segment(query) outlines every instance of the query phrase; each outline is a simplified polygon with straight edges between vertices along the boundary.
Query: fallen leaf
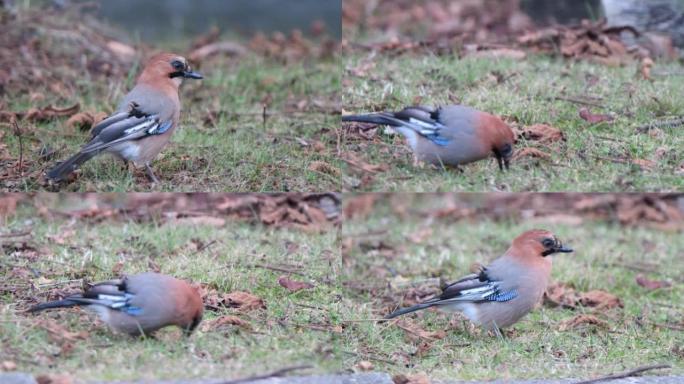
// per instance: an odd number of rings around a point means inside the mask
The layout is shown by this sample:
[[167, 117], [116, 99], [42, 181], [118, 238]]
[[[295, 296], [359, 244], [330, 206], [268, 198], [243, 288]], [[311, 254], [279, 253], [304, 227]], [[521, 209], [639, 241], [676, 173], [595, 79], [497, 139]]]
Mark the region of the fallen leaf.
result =
[[131, 62], [135, 58], [136, 52], [135, 48], [131, 46], [115, 40], [111, 40], [105, 44], [107, 49], [111, 51], [119, 59], [124, 62]]
[[322, 161], [312, 161], [309, 166], [309, 170], [330, 175], [334, 177], [339, 177], [341, 174], [341, 170], [327, 163]]
[[42, 109], [32, 108], [24, 113], [17, 113], [17, 115], [22, 116], [25, 120], [34, 121], [43, 121], [51, 119], [57, 117], [61, 117], [70, 116], [78, 112], [80, 108], [80, 104], [76, 104], [72, 106], [64, 108], [56, 108], [51, 105]]
[[430, 384], [430, 381], [428, 377], [425, 373], [419, 373], [415, 374], [407, 375], [403, 374], [399, 374], [392, 377], [394, 384]]
[[607, 292], [599, 290], [593, 290], [588, 292], [580, 294], [579, 301], [580, 304], [587, 307], [595, 307], [598, 309], [608, 309], [616, 307], [623, 307], [621, 300], [616, 296]]
[[631, 159], [631, 163], [638, 166], [643, 170], [653, 170], [656, 166], [656, 162], [655, 162], [651, 160], [644, 159], [640, 159], [636, 158], [638, 159]]
[[371, 362], [367, 361], [361, 361], [356, 364], [356, 368], [360, 371], [365, 372], [371, 371], [374, 369], [374, 365]]
[[253, 310], [266, 308], [264, 301], [260, 298], [256, 296], [246, 292], [240, 291], [236, 291], [226, 294], [222, 297], [222, 301], [225, 306], [231, 308], [235, 308], [241, 311], [249, 311]]
[[287, 276], [283, 275], [278, 278], [278, 282], [281, 286], [285, 288], [291, 292], [296, 292], [303, 289], [309, 289], [314, 288], [314, 285], [306, 282], [301, 282], [292, 280]]
[[650, 57], [646, 56], [641, 60], [640, 65], [640, 73], [643, 79], [648, 80], [652, 80], [651, 75], [651, 68], [653, 67], [654, 63], [652, 59]]
[[662, 280], [651, 280], [647, 278], [642, 274], [636, 275], [636, 279], [637, 284], [649, 290], [653, 290], [657, 289], [670, 287], [672, 285], [670, 282]]
[[521, 50], [508, 48], [498, 48], [494, 49], [486, 49], [471, 51], [467, 50], [465, 56], [487, 59], [503, 59], [522, 60], [527, 57], [527, 53]]
[[93, 127], [93, 126], [106, 118], [108, 116], [103, 112], [81, 112], [75, 114], [68, 119], [66, 125], [71, 128], [78, 128], [79, 130], [86, 131]]
[[251, 328], [249, 323], [236, 316], [230, 315], [226, 315], [215, 319], [203, 322], [202, 327], [203, 332], [214, 330], [225, 325], [232, 325], [247, 329]]
[[610, 122], [614, 120], [613, 116], [606, 114], [594, 114], [590, 112], [588, 108], [583, 107], [579, 111], [579, 116], [584, 120], [592, 124], [595, 124], [603, 122]]
[[559, 328], [560, 331], [565, 331], [570, 329], [574, 329], [584, 325], [594, 325], [600, 328], [609, 329], [609, 325], [606, 321], [598, 319], [596, 316], [585, 314], [579, 314], [570, 319], [566, 320], [562, 322]]
[[246, 48], [237, 42], [227, 41], [222, 41], [208, 44], [196, 49], [190, 53], [189, 58], [192, 61], [200, 62], [206, 59], [206, 58], [220, 54], [230, 56], [242, 56], [247, 52]]
[[72, 384], [74, 381], [72, 377], [67, 374], [56, 374], [53, 373], [49, 374], [42, 374], [35, 377], [35, 379], [38, 384]]
[[16, 370], [17, 366], [15, 362], [7, 360], [0, 362], [0, 371], [9, 372], [7, 371], [12, 371]]
[[551, 155], [536, 148], [528, 147], [515, 151], [512, 159], [515, 160], [519, 159], [523, 157], [532, 157], [541, 158], [547, 160], [551, 160]]
[[413, 339], [418, 338], [432, 341], [442, 339], [446, 337], [446, 333], [444, 330], [432, 331], [428, 331], [423, 329], [418, 325], [414, 323], [409, 320], [401, 320], [397, 322], [396, 321], [395, 325], [407, 332], [408, 337]]
[[579, 298], [574, 288], [562, 283], [555, 283], [548, 286], [544, 294], [544, 303], [554, 307], [560, 306], [574, 309], [577, 305]]
[[407, 236], [408, 240], [414, 243], [419, 244], [423, 242], [431, 237], [433, 232], [431, 227], [424, 227], [412, 233]]
[[536, 124], [531, 126], [525, 127], [522, 131], [522, 136], [528, 140], [532, 140], [539, 141], [543, 143], [555, 142], [556, 141], [565, 140], [565, 137], [563, 133], [560, 129], [544, 124]]

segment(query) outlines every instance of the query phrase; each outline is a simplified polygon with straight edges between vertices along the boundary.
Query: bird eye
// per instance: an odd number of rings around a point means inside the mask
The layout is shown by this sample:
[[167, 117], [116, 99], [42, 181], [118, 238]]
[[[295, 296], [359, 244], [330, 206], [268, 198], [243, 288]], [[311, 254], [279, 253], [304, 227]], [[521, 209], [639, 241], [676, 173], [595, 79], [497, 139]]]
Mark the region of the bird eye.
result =
[[555, 240], [549, 238], [545, 238], [542, 242], [542, 245], [546, 248], [552, 248], [555, 244]]
[[186, 65], [182, 62], [178, 60], [175, 60], [171, 62], [171, 64], [175, 70], [180, 71], [184, 70], [185, 66]]

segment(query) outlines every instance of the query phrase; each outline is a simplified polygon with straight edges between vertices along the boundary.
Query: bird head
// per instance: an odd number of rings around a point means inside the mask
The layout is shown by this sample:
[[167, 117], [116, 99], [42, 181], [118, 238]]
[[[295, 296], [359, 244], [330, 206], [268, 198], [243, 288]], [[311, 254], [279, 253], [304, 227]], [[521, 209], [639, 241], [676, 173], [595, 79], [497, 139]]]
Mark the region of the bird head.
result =
[[545, 257], [555, 253], [565, 253], [574, 252], [571, 248], [564, 246], [560, 240], [551, 232], [544, 230], [535, 229], [527, 231], [520, 235], [513, 241], [512, 248], [519, 250], [520, 254], [531, 255], [535, 257]]
[[163, 83], [170, 82], [179, 87], [184, 79], [203, 79], [202, 75], [193, 71], [184, 57], [170, 53], [160, 53], [153, 56], [148, 60], [138, 81], [141, 82]]

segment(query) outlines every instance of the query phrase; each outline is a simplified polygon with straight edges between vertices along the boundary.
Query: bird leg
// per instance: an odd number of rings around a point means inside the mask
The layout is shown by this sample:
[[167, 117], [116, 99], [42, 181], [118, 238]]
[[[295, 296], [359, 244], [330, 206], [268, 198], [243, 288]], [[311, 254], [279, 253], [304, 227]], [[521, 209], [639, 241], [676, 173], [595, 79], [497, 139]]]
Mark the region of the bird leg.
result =
[[499, 327], [498, 327], [495, 322], [493, 325], [493, 330], [497, 337], [500, 341], [504, 341], [504, 337]]
[[[504, 172], [504, 159], [503, 157], [498, 150], [494, 150], [494, 154], [496, 158], [500, 171]], [[508, 162], [509, 161], [505, 160], [506, 164], [506, 169], [508, 169]]]
[[155, 175], [148, 161], [147, 163], [146, 161], [145, 166], [147, 175], [151, 182], [155, 184], [159, 184], [160, 183], [158, 179]]

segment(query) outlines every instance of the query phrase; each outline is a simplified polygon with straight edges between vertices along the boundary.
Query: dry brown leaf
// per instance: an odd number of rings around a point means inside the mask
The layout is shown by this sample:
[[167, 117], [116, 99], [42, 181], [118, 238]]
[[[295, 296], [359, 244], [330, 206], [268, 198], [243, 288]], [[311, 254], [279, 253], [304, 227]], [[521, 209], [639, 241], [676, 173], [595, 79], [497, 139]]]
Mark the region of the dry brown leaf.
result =
[[414, 243], [418, 244], [423, 242], [431, 237], [433, 232], [431, 227], [424, 227], [412, 233], [407, 236], [408, 240]]
[[576, 308], [579, 298], [574, 288], [562, 283], [555, 283], [548, 286], [544, 295], [544, 303], [553, 307], [562, 306], [560, 307]]
[[640, 159], [636, 158], [638, 159], [631, 159], [631, 163], [638, 166], [643, 170], [653, 170], [656, 166], [656, 162], [655, 162], [651, 160], [644, 159]]
[[623, 307], [621, 300], [616, 296], [607, 292], [599, 290], [593, 290], [580, 294], [579, 303], [584, 306], [589, 307], [594, 307], [598, 309], [608, 309], [616, 307]]
[[108, 115], [103, 112], [81, 112], [73, 115], [67, 120], [66, 125], [71, 128], [76, 128], [83, 131], [89, 130], [91, 128], [96, 124], [105, 119]]
[[47, 331], [50, 339], [55, 342], [59, 344], [74, 342], [78, 340], [84, 340], [88, 338], [89, 334], [87, 331], [73, 332], [68, 331], [65, 327], [59, 324], [55, 321], [51, 319], [47, 318], [43, 318], [38, 321], [38, 324]]
[[590, 112], [588, 108], [583, 107], [579, 111], [579, 116], [584, 120], [592, 124], [595, 124], [603, 122], [610, 122], [614, 120], [613, 116], [606, 114], [594, 114]]
[[7, 372], [16, 370], [17, 366], [17, 365], [15, 362], [7, 360], [0, 362], [0, 371]]
[[124, 62], [132, 62], [136, 55], [136, 50], [131, 46], [121, 42], [113, 40], [109, 40], [106, 44], [107, 49], [117, 56], [118, 59]]
[[563, 133], [560, 129], [544, 124], [536, 124], [531, 126], [525, 127], [522, 131], [522, 136], [528, 140], [532, 140], [539, 141], [543, 143], [548, 143], [563, 140], [564, 142], [565, 138]]
[[66, 374], [56, 374], [53, 373], [49, 374], [42, 374], [35, 377], [36, 382], [39, 384], [72, 384], [74, 381], [70, 375]]
[[468, 51], [466, 55], [467, 56], [486, 59], [501, 59], [503, 58], [515, 60], [524, 60], [527, 56], [527, 52], [518, 49], [506, 48], [496, 48], [494, 49], [487, 49], [471, 51]]
[[540, 158], [548, 160], [551, 160], [551, 155], [536, 148], [528, 147], [515, 151], [513, 157], [513, 161], [525, 157], [533, 157]]
[[303, 289], [309, 289], [314, 288], [314, 285], [306, 282], [301, 282], [290, 279], [288, 276], [283, 275], [278, 278], [278, 283], [289, 291], [292, 292], [296, 292]]
[[359, 156], [354, 153], [350, 152], [345, 152], [341, 158], [350, 165], [364, 172], [373, 173], [386, 172], [390, 167], [386, 164], [380, 164], [376, 165], [370, 164], [362, 160]]
[[392, 377], [394, 384], [430, 384], [429, 377], [424, 373], [418, 373], [416, 374], [407, 375], [403, 374], [399, 374]]
[[192, 61], [197, 62], [201, 62], [209, 57], [221, 54], [229, 56], [242, 56], [247, 52], [246, 48], [237, 42], [227, 41], [222, 41], [208, 44], [198, 48], [191, 52], [188, 58]]
[[227, 307], [239, 309], [237, 310], [242, 311], [249, 311], [258, 309], [262, 309], [266, 308], [266, 305], [262, 299], [252, 294], [246, 292], [240, 291], [235, 291], [228, 294], [223, 295], [222, 300], [223, 304]]
[[443, 330], [433, 331], [429, 331], [422, 329], [419, 325], [414, 323], [409, 320], [400, 320], [395, 323], [397, 326], [407, 332], [407, 336], [413, 339], [418, 338], [431, 341], [442, 339], [446, 337], [446, 332]]
[[374, 369], [374, 365], [371, 362], [367, 361], [364, 360], [357, 363], [356, 366], [357, 370], [364, 372], [372, 371]]
[[379, 195], [368, 193], [370, 194], [348, 195], [344, 197], [344, 217], [348, 219], [357, 218], [363, 218], [372, 212], [376, 200]]
[[202, 324], [202, 331], [205, 332], [214, 330], [225, 325], [232, 325], [237, 326], [243, 328], [250, 329], [251, 327], [249, 323], [236, 316], [232, 315], [226, 315], [212, 320], [206, 321]]
[[649, 290], [653, 290], [657, 289], [670, 287], [672, 285], [670, 282], [662, 280], [651, 280], [647, 278], [642, 274], [638, 274], [635, 279], [637, 284]]
[[[35, 121], [43, 121], [51, 119], [57, 117], [61, 117], [70, 116], [78, 112], [80, 108], [80, 104], [78, 103], [70, 107], [62, 108], [56, 108], [51, 105], [42, 109], [32, 108], [27, 111], [23, 116], [24, 120]], [[16, 115], [22, 115], [20, 112]]]
[[648, 80], [652, 80], [651, 75], [651, 70], [654, 64], [653, 60], [650, 57], [646, 56], [641, 60], [640, 65], [640, 73], [643, 79]]
[[165, 225], [177, 226], [180, 225], [201, 226], [222, 227], [226, 224], [226, 220], [222, 218], [218, 217], [208, 216], [194, 216], [188, 217], [173, 218], [166, 221]]
[[337, 168], [328, 163], [321, 161], [312, 161], [309, 166], [309, 169], [313, 171], [330, 175], [334, 177], [340, 177], [341, 173], [340, 169]]
[[599, 319], [595, 316], [586, 314], [579, 314], [570, 319], [566, 320], [562, 322], [559, 328], [560, 331], [565, 331], [570, 329], [574, 329], [584, 325], [594, 325], [600, 328], [609, 329], [609, 326], [607, 322]]

